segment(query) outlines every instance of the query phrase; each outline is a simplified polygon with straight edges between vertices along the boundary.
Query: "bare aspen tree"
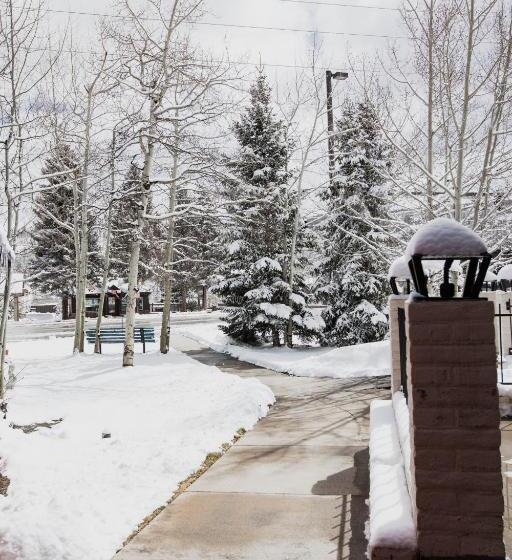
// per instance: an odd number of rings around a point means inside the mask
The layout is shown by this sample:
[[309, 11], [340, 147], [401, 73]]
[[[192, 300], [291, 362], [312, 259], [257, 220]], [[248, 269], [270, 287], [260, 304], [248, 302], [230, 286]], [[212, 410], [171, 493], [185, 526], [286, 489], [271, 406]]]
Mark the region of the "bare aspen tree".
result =
[[[326, 111], [327, 99], [323, 89], [324, 73], [315, 66], [318, 54], [315, 50], [313, 54], [310, 68], [297, 75], [293, 88], [281, 105], [287, 127], [296, 139], [290, 158], [294, 166], [295, 174], [289, 188], [291, 192], [294, 205], [291, 238], [286, 244], [288, 253], [287, 281], [293, 293], [295, 285], [295, 279], [297, 254], [297, 243], [302, 225], [302, 208], [308, 188], [306, 181], [307, 172], [315, 167], [324, 157], [322, 147], [328, 134], [326, 122]], [[290, 317], [285, 335], [285, 342], [288, 347], [293, 347], [293, 323]]]
[[110, 268], [110, 255], [112, 228], [112, 216], [116, 194], [116, 179], [115, 175], [116, 167], [116, 141], [117, 131], [115, 127], [112, 133], [110, 156], [110, 192], [108, 198], [108, 207], [106, 219], [106, 230], [104, 242], [103, 273], [95, 331], [95, 343], [94, 352], [98, 354], [101, 350], [100, 335], [104, 306], [108, 287], [108, 283]]
[[162, 117], [168, 109], [165, 103], [167, 94], [171, 85], [169, 71], [173, 64], [174, 56], [171, 47], [177, 30], [194, 12], [199, 7], [199, 3], [188, 5], [178, 0], [173, 1], [169, 14], [164, 13], [165, 7], [163, 3], [157, 0], [151, 0], [150, 5], [159, 22], [149, 22], [132, 8], [131, 3], [126, 0], [120, 5], [129, 18], [129, 32], [120, 29], [116, 30], [116, 38], [118, 42], [121, 56], [121, 63], [126, 77], [123, 83], [129, 93], [146, 105], [144, 119], [138, 114], [134, 115], [134, 127], [142, 155], [141, 189], [139, 195], [136, 225], [131, 244], [131, 250], [128, 273], [128, 288], [126, 314], [126, 331], [123, 355], [123, 366], [132, 366], [134, 357], [134, 335], [136, 304], [139, 290], [138, 285], [138, 278], [141, 238], [146, 220], [145, 215], [148, 203], [155, 153], [157, 149], [158, 127]]
[[115, 62], [110, 61], [107, 51], [104, 51], [99, 61], [93, 67], [90, 72], [90, 76], [85, 76], [85, 83], [82, 87], [78, 78], [77, 81], [85, 92], [81, 105], [83, 112], [81, 119], [81, 129], [80, 141], [82, 150], [80, 179], [75, 196], [76, 209], [79, 220], [75, 218], [75, 234], [77, 238], [77, 268], [75, 333], [73, 347], [73, 352], [84, 352], [85, 304], [85, 298], [87, 286], [89, 239], [89, 179], [91, 160], [91, 148], [94, 132], [93, 128], [97, 109], [106, 96], [117, 85], [117, 81], [113, 78]]
[[[39, 148], [41, 133], [37, 128], [44, 111], [35, 101], [42, 82], [48, 74], [55, 58], [48, 59], [46, 50], [42, 48], [41, 23], [43, 16], [42, 4], [37, 0], [24, 0], [20, 2], [5, 0], [0, 7], [0, 111], [1, 117], [0, 138], [3, 154], [1, 165], [7, 219], [6, 228], [7, 238], [15, 250], [20, 223], [20, 212], [25, 194], [29, 195], [32, 187], [36, 181], [32, 175], [31, 165]], [[6, 336], [13, 268], [9, 266], [5, 280], [0, 327], [0, 397], [4, 389], [4, 367], [6, 348]]]
[[[382, 117], [382, 130], [395, 149], [401, 170], [391, 179], [405, 212], [421, 213], [428, 218], [448, 215], [482, 232], [508, 212], [511, 189], [507, 183], [508, 165], [512, 152], [510, 131], [511, 73], [511, 7], [495, 0], [459, 2], [452, 0], [405, 0], [402, 16], [411, 37], [413, 56], [405, 55], [410, 50], [392, 46], [389, 58], [380, 60], [390, 82], [378, 90], [378, 96], [373, 96]], [[501, 230], [491, 241], [493, 247], [505, 231]]]

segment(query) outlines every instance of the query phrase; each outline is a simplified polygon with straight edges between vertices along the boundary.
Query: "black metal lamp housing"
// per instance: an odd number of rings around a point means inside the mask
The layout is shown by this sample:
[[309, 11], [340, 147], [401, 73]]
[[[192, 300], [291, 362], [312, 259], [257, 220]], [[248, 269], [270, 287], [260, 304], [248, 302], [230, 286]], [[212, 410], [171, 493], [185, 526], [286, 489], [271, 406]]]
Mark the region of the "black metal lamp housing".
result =
[[429, 294], [427, 276], [422, 262], [432, 260], [443, 261], [443, 270], [442, 281], [439, 287], [439, 294], [442, 299], [452, 299], [456, 294], [456, 287], [450, 280], [450, 270], [455, 260], [467, 263], [463, 292], [461, 298], [478, 299], [492, 256], [488, 252], [484, 243], [476, 233], [454, 220], [443, 218], [439, 218], [426, 224], [419, 229], [408, 244], [406, 255], [416, 292], [427, 298], [433, 297]]
[[[412, 278], [406, 258], [402, 256], [394, 260], [389, 269], [388, 278], [393, 294], [398, 295], [410, 294], [411, 290], [411, 282]], [[402, 292], [400, 291], [398, 282], [401, 282], [402, 286]]]

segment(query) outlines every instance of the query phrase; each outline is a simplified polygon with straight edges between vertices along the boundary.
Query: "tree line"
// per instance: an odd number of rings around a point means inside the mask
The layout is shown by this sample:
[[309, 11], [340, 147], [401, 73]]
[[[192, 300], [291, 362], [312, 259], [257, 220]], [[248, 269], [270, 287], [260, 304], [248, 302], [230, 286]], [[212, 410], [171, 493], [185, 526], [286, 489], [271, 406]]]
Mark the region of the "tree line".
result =
[[[226, 304], [224, 331], [238, 341], [292, 346], [299, 341], [342, 346], [381, 339], [386, 333], [387, 268], [419, 222], [447, 214], [480, 232], [491, 247], [502, 247], [502, 260], [510, 257], [510, 74], [512, 26], [510, 5], [493, 0], [461, 3], [454, 0], [404, 1], [401, 18], [411, 37], [407, 51], [392, 43], [378, 59], [349, 60], [351, 87], [342, 104], [335, 107], [336, 123], [332, 137], [335, 167], [332, 179], [327, 176], [326, 94], [318, 50], [313, 49], [306, 69], [298, 71], [284, 93], [273, 92], [263, 67], [247, 73], [228, 59], [217, 60], [192, 40], [188, 29], [203, 16], [201, 0], [148, 1], [144, 11], [137, 11], [129, 0], [119, 0], [117, 17], [100, 25], [96, 48], [83, 54], [64, 37], [52, 45], [41, 32], [44, 10], [36, 0], [4, 0], [0, 6], [1, 82], [2, 209], [8, 236], [31, 285], [44, 292], [76, 295], [74, 351], [83, 352], [87, 289], [95, 284], [104, 298], [109, 278], [119, 276], [127, 280], [126, 337], [122, 364], [134, 364], [133, 329], [139, 288], [145, 279], [155, 279], [162, 288], [161, 353], [169, 351], [168, 329], [173, 293], [193, 285], [207, 286]], [[9, 301], [4, 298], [3, 316], [7, 316]], [[0, 342], [5, 349], [5, 325]]]

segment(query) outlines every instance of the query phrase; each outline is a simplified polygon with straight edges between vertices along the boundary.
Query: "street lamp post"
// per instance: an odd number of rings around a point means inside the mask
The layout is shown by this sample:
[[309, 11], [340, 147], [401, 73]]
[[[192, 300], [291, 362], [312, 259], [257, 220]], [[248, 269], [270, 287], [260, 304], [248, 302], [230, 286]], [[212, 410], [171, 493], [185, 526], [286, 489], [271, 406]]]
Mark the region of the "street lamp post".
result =
[[334, 122], [332, 98], [332, 79], [341, 81], [348, 79], [348, 73], [340, 71], [334, 73], [327, 69], [326, 74], [327, 107], [328, 131], [328, 147], [329, 169], [329, 183], [331, 186], [334, 178], [334, 162], [335, 164], [333, 133], [334, 133]]

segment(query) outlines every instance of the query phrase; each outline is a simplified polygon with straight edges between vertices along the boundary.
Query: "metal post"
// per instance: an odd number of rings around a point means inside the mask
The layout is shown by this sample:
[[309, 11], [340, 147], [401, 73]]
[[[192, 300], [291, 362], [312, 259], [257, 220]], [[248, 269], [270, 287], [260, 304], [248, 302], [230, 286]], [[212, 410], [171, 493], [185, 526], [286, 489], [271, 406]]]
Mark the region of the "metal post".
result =
[[332, 72], [327, 69], [326, 74], [327, 109], [328, 135], [328, 147], [329, 169], [329, 185], [332, 185], [334, 177], [334, 166], [335, 162], [334, 153], [334, 144], [333, 140], [334, 124], [332, 97]]
[[502, 325], [501, 320], [502, 316], [501, 309], [501, 304], [498, 305], [499, 327], [499, 335], [500, 357], [500, 363], [501, 379], [502, 385], [504, 381], [503, 376], [503, 354], [502, 333]]
[[339, 80], [346, 80], [348, 77], [348, 73], [339, 71], [333, 72], [326, 70], [326, 85], [327, 101], [328, 147], [329, 171], [329, 185], [332, 186], [334, 178], [335, 170], [334, 139], [333, 140], [334, 130], [334, 122], [332, 96], [332, 79]]

